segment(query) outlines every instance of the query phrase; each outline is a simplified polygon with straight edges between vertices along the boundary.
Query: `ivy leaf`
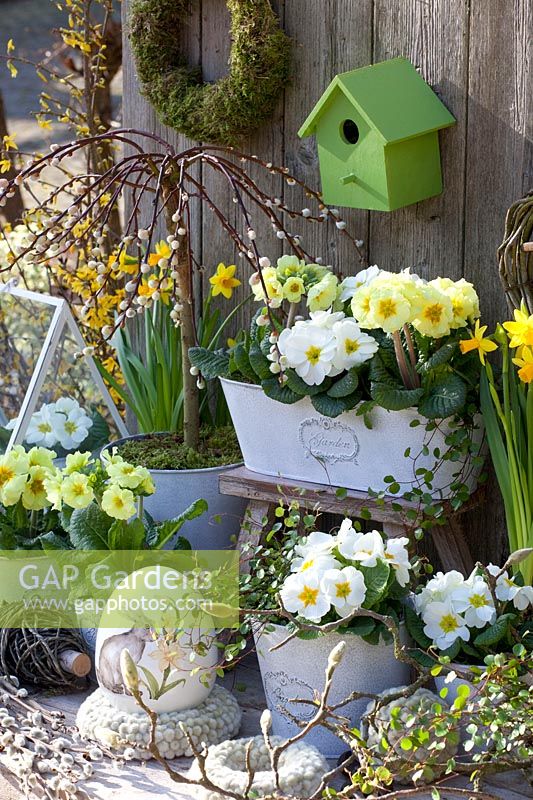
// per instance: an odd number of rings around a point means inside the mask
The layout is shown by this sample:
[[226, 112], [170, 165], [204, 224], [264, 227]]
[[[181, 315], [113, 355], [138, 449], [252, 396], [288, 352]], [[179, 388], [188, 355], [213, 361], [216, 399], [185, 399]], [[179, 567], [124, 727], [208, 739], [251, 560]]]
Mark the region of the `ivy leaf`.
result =
[[229, 356], [225, 351], [221, 350], [212, 351], [206, 348], [198, 347], [191, 347], [188, 352], [190, 363], [199, 369], [205, 379], [213, 379], [217, 377], [229, 377]]
[[376, 382], [371, 383], [371, 396], [379, 405], [388, 410], [401, 410], [417, 406], [424, 392], [423, 388], [411, 389], [398, 388], [396, 385], [392, 386], [388, 383]]
[[516, 618], [516, 614], [503, 614], [497, 619], [495, 623], [484, 630], [474, 639], [474, 644], [479, 647], [490, 647], [498, 643], [507, 633], [512, 622]]
[[257, 343], [252, 343], [248, 355], [249, 361], [252, 368], [260, 380], [264, 380], [272, 377], [272, 373], [270, 371], [270, 363], [266, 357], [262, 352], [260, 347]]
[[327, 393], [318, 394], [312, 397], [311, 401], [316, 411], [327, 417], [333, 418], [338, 416], [344, 412], [353, 409], [359, 402], [361, 398], [361, 394], [357, 391], [346, 397], [337, 398], [331, 396]]
[[331, 386], [327, 393], [330, 397], [337, 398], [343, 398], [353, 393], [358, 388], [359, 380], [358, 374], [355, 368], [352, 368], [342, 377]]
[[378, 603], [382, 598], [387, 588], [390, 575], [390, 568], [388, 564], [382, 561], [378, 561], [375, 567], [364, 569], [364, 574], [366, 589], [366, 594], [364, 602], [364, 607], [370, 609]]
[[108, 534], [114, 520], [99, 508], [97, 504], [93, 502], [84, 509], [75, 509], [72, 514], [68, 530], [71, 542], [75, 549], [84, 550], [105, 550], [109, 549]]
[[286, 386], [281, 386], [277, 377], [271, 377], [262, 381], [261, 385], [266, 395], [272, 399], [285, 404], [292, 404], [302, 399], [302, 396]]
[[425, 395], [419, 405], [419, 412], [429, 419], [440, 419], [448, 417], [460, 411], [466, 402], [467, 388], [463, 380], [456, 375], [450, 374], [438, 380]]

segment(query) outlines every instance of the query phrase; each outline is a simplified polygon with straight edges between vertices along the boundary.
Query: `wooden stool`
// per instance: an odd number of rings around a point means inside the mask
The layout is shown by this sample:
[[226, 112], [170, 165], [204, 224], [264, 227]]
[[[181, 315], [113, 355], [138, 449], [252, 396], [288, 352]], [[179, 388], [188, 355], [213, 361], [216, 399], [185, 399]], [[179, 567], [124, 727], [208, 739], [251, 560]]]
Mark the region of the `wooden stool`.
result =
[[[301, 507], [307, 509], [320, 508], [320, 512], [337, 514], [354, 518], [360, 517], [363, 509], [370, 512], [372, 520], [379, 523], [384, 532], [390, 537], [405, 536], [406, 526], [401, 512], [393, 509], [392, 505], [400, 506], [406, 511], [410, 509], [418, 510], [418, 505], [396, 497], [392, 497], [377, 501], [364, 492], [350, 490], [342, 497], [338, 496], [336, 487], [272, 477], [253, 472], [242, 466], [220, 474], [219, 489], [222, 494], [247, 498], [249, 502], [244, 522], [239, 534], [238, 548], [247, 542], [257, 543], [265, 521], [282, 498], [284, 503], [298, 502]], [[470, 574], [475, 564], [459, 520], [460, 514], [479, 502], [478, 492], [456, 512], [450, 511], [445, 525], [435, 525], [430, 531], [443, 567], [447, 571], [455, 568], [465, 575]]]

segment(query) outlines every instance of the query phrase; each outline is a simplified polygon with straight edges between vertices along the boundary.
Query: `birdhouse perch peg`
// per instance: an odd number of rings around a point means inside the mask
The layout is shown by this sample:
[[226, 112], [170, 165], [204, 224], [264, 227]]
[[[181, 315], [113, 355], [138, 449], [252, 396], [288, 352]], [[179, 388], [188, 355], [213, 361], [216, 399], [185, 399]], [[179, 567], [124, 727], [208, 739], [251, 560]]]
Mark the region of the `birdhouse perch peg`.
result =
[[407, 58], [397, 58], [370, 66], [336, 75], [300, 129], [299, 137], [315, 134], [317, 140], [324, 203], [356, 208], [391, 211], [442, 193], [442, 183], [438, 131], [454, 124], [455, 119]]

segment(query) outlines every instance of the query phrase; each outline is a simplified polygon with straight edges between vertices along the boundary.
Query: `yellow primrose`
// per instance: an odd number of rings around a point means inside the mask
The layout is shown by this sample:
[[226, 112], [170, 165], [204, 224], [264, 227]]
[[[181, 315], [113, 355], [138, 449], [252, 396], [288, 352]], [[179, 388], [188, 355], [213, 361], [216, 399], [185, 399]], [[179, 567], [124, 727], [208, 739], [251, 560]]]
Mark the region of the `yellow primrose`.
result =
[[151, 266], [157, 266], [160, 260], [164, 258], [168, 259], [172, 256], [172, 251], [169, 245], [166, 241], [162, 240], [155, 245], [155, 252], [150, 254], [148, 258], [147, 263]]
[[11, 452], [4, 456], [0, 457], [0, 501], [4, 506], [14, 505], [19, 500], [27, 479], [27, 474], [29, 466], [27, 461], [20, 458], [15, 447]]
[[234, 277], [236, 270], [236, 265], [225, 266], [222, 262], [218, 264], [216, 273], [208, 279], [213, 288], [212, 291], [213, 297], [222, 294], [226, 299], [230, 299], [233, 293], [234, 288], [240, 285], [241, 281]]
[[461, 353], [464, 354], [468, 353], [474, 350], [477, 350], [482, 365], [484, 365], [486, 354], [497, 349], [497, 344], [484, 336], [487, 326], [480, 326], [479, 320], [476, 320], [474, 331], [470, 333], [471, 338], [467, 340], [463, 340], [459, 342]]
[[58, 471], [55, 473], [51, 473], [44, 481], [44, 485], [48, 500], [52, 505], [52, 509], [59, 511], [62, 507], [62, 491], [63, 479], [60, 472]]
[[41, 466], [47, 469], [51, 470], [54, 468], [53, 461], [57, 455], [55, 452], [43, 447], [33, 447], [28, 453], [29, 466]]
[[370, 304], [368, 319], [372, 328], [380, 328], [388, 333], [393, 333], [401, 329], [407, 322], [411, 321], [411, 305], [403, 293], [399, 291], [393, 286], [389, 288], [384, 287], [376, 289], [371, 284], [370, 291]]
[[35, 466], [30, 467], [28, 480], [25, 484], [22, 494], [22, 503], [24, 507], [29, 510], [41, 510], [50, 505], [45, 488], [45, 480], [49, 477], [49, 473], [43, 466]]
[[527, 347], [522, 347], [521, 350], [520, 357], [514, 358], [512, 359], [514, 364], [520, 367], [518, 374], [519, 378], [525, 383], [531, 383], [533, 380], [533, 353], [531, 349]]
[[111, 517], [118, 519], [127, 520], [136, 514], [136, 508], [132, 491], [128, 489], [122, 488], [115, 484], [111, 484], [104, 492], [102, 496], [101, 506], [103, 511]]
[[66, 455], [66, 465], [64, 471], [64, 475], [69, 475], [75, 472], [81, 471], [92, 463], [90, 452], [77, 452]]
[[147, 474], [149, 475], [148, 471], [141, 467], [137, 467], [123, 460], [121, 463], [111, 464], [107, 467], [107, 472], [112, 481], [122, 488], [136, 489], [145, 479]]
[[366, 285], [362, 285], [356, 289], [351, 300], [351, 307], [352, 313], [357, 322], [364, 328], [370, 328], [377, 327], [370, 321], [370, 301], [371, 293], [370, 286]]
[[453, 281], [448, 278], [436, 278], [429, 283], [450, 298], [452, 305], [453, 315], [453, 319], [450, 326], [453, 329], [464, 327], [480, 315], [479, 304], [479, 298], [472, 284], [464, 279]]
[[529, 346], [533, 346], [533, 315], [528, 315], [525, 307], [523, 304], [520, 309], [514, 309], [514, 321], [504, 322], [503, 324], [504, 329], [508, 332], [510, 340], [510, 347], [514, 348], [522, 345]]
[[303, 280], [299, 277], [289, 277], [283, 286], [283, 297], [290, 302], [296, 303], [300, 302], [302, 296], [305, 292], [305, 288]]
[[[273, 301], [272, 305], [280, 306], [283, 299], [283, 287], [281, 283], [278, 279], [277, 270], [273, 267], [267, 267], [260, 272], [266, 287], [268, 298]], [[262, 282], [258, 274], [254, 272], [248, 281], [253, 293], [255, 301], [261, 302], [265, 300]]]
[[309, 289], [307, 297], [307, 304], [311, 312], [325, 310], [331, 307], [335, 300], [337, 295], [337, 291], [338, 279], [331, 273], [327, 273], [321, 280]]
[[85, 508], [91, 503], [94, 498], [94, 493], [90, 481], [89, 476], [79, 472], [73, 472], [64, 479], [61, 489], [62, 498], [66, 505], [72, 508], [77, 509]]
[[449, 334], [451, 324], [453, 320], [453, 311], [451, 299], [445, 294], [434, 287], [427, 285], [421, 291], [420, 309], [417, 316], [413, 321], [413, 325], [422, 335], [434, 338], [440, 338]]

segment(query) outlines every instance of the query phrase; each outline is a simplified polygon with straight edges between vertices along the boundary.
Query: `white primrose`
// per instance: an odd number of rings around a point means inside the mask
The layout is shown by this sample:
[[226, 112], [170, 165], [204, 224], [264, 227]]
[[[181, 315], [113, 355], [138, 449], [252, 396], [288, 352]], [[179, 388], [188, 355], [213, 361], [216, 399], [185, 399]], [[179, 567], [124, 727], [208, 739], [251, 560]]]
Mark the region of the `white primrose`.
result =
[[423, 614], [424, 628], [424, 632], [434, 643], [437, 648], [441, 650], [445, 650], [452, 646], [458, 638], [467, 641], [470, 639], [470, 632], [463, 617], [454, 610], [450, 598], [443, 602], [439, 601], [430, 602], [427, 606]]
[[362, 286], [368, 286], [381, 272], [380, 268], [376, 265], [372, 265], [366, 269], [359, 272], [354, 276], [349, 276], [342, 281], [339, 288], [340, 289], [339, 300], [344, 302], [352, 298], [356, 290]]
[[305, 570], [307, 571], [290, 574], [286, 579], [280, 593], [281, 598], [284, 608], [291, 613], [297, 614], [310, 621], [318, 623], [329, 611], [332, 604], [322, 590], [321, 585], [322, 575], [314, 570]]
[[435, 601], [443, 601], [449, 597], [451, 591], [463, 585], [465, 579], [463, 575], [456, 570], [452, 570], [446, 573], [437, 572], [435, 576], [430, 580], [420, 593], [415, 595], [414, 600], [415, 608], [419, 614], [423, 614], [428, 604]]
[[494, 622], [496, 617], [496, 610], [494, 606], [492, 596], [488, 585], [482, 576], [474, 575], [461, 586], [454, 589], [450, 596], [451, 601], [454, 608], [457, 612], [464, 614], [466, 624], [470, 627], [482, 628]]
[[289, 364], [308, 385], [320, 385], [331, 372], [337, 349], [336, 339], [331, 330], [311, 324], [297, 323], [293, 328], [283, 330], [278, 341], [279, 352], [287, 358]]
[[[36, 445], [46, 447], [52, 447], [58, 442], [57, 431], [61, 421], [61, 416], [57, 413], [52, 405], [45, 405], [44, 404], [41, 409], [33, 414], [28, 425], [26, 433], [25, 440], [28, 444]], [[13, 421], [11, 426], [15, 427]]]
[[385, 547], [384, 556], [388, 563], [392, 566], [395, 571], [395, 577], [401, 587], [405, 587], [409, 583], [411, 566], [407, 547], [409, 544], [409, 539], [406, 537], [388, 538]]
[[353, 526], [351, 530], [347, 529], [339, 533], [338, 550], [347, 559], [360, 562], [361, 566], [370, 567], [376, 566], [378, 560], [385, 560], [385, 549], [383, 540], [379, 532], [375, 530], [367, 533], [356, 532]]
[[360, 327], [353, 318], [347, 318], [334, 324], [333, 329], [337, 342], [337, 351], [333, 362], [334, 366], [340, 370], [348, 370], [355, 366], [359, 366], [371, 358], [377, 351], [379, 347], [378, 342], [371, 336], [361, 331]]
[[366, 595], [366, 588], [363, 574], [353, 566], [347, 566], [340, 569], [331, 569], [325, 572], [322, 578], [321, 585], [325, 595], [330, 602], [341, 616], [348, 616], [352, 611], [360, 608], [364, 602]]

